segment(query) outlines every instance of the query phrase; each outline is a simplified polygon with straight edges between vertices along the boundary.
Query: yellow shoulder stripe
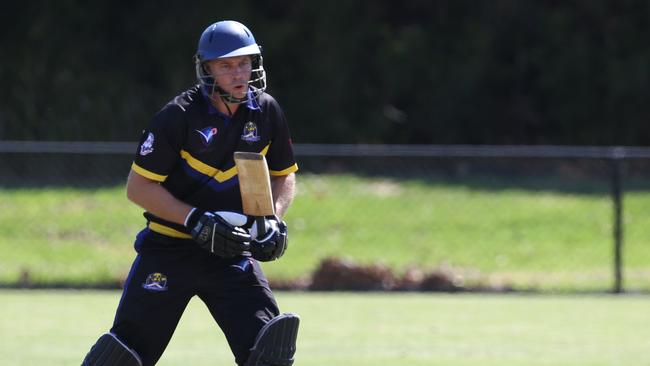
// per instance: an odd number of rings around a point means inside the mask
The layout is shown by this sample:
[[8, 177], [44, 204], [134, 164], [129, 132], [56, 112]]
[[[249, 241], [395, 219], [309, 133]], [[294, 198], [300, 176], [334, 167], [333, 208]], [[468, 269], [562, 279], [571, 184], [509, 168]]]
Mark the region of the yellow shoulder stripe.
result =
[[139, 166], [134, 162], [131, 167], [132, 170], [138, 174], [146, 178], [159, 182], [164, 182], [168, 176], [164, 175], [160, 175], [147, 170]]

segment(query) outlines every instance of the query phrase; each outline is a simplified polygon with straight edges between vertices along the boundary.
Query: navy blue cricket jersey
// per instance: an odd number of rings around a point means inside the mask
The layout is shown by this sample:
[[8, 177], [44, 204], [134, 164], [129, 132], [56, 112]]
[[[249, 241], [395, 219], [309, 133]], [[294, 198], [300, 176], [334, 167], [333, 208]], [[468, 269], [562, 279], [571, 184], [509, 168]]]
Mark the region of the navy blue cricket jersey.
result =
[[[215, 109], [198, 86], [194, 86], [176, 97], [155, 115], [148, 128], [143, 131], [132, 167], [135, 172], [149, 179], [159, 182], [176, 198], [191, 205], [207, 211], [223, 211], [243, 212], [237, 174], [233, 156], [234, 151], [257, 152], [265, 155], [271, 176], [287, 175], [298, 170], [294, 157], [288, 125], [282, 109], [271, 95], [264, 93], [257, 99], [241, 105], [232, 117], [226, 116]], [[172, 237], [190, 239], [189, 230], [183, 226], [159, 218], [148, 212], [144, 212], [150, 230]]]

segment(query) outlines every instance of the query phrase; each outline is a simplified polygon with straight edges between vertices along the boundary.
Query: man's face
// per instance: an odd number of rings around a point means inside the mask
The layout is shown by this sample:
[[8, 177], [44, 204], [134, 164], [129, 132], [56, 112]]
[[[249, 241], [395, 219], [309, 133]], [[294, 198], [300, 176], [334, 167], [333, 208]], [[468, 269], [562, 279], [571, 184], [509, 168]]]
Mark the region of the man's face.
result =
[[238, 98], [244, 98], [248, 90], [248, 81], [250, 80], [252, 68], [251, 56], [235, 56], [213, 60], [206, 62], [206, 67], [214, 79], [217, 85], [226, 92]]

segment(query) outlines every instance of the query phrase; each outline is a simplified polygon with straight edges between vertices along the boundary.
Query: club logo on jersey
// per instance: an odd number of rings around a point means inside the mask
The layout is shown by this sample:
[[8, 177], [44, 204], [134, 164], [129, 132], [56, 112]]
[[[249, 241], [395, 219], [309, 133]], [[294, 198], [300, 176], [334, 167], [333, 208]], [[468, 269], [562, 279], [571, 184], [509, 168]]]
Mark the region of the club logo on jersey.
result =
[[251, 121], [252, 122], [247, 122], [244, 127], [242, 134], [241, 139], [249, 144], [251, 144], [260, 140], [257, 127], [255, 123]]
[[140, 149], [140, 155], [144, 156], [154, 151], [153, 145], [154, 141], [154, 135], [150, 131], [145, 141], [141, 144]]
[[150, 291], [162, 292], [167, 290], [167, 276], [161, 273], [152, 273], [148, 275], [146, 281], [142, 285], [143, 288]]
[[199, 133], [205, 146], [209, 146], [211, 142], [213, 137], [217, 134], [217, 128], [209, 126], [209, 127], [204, 128], [201, 130], [194, 130]]

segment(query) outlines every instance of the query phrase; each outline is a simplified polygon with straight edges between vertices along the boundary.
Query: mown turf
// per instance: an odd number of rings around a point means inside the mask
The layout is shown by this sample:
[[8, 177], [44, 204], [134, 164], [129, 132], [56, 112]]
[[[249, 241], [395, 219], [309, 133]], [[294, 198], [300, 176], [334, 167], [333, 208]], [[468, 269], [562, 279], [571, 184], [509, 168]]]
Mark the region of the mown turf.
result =
[[[467, 284], [510, 285], [520, 289], [608, 290], [613, 284], [613, 209], [606, 185], [594, 184], [563, 189], [562, 184], [537, 180], [532, 185], [495, 179], [453, 183], [433, 180], [370, 178], [348, 175], [319, 175], [301, 174], [299, 178], [298, 194], [286, 218], [290, 228], [290, 246], [286, 256], [279, 261], [264, 265], [269, 278], [288, 279], [309, 275], [324, 257], [335, 256], [351, 258], [361, 263], [383, 262], [399, 273], [411, 266], [445, 269], [454, 273]], [[132, 249], [133, 237], [145, 225], [140, 209], [126, 200], [123, 186], [95, 189], [46, 188], [40, 189], [0, 189], [0, 283], [117, 283], [124, 277], [135, 254]], [[650, 250], [646, 244], [650, 233], [650, 191], [636, 190], [627, 194], [624, 204], [625, 220], [625, 285], [632, 290], [649, 290], [650, 284], [646, 279], [650, 271]]]
[[[296, 365], [305, 366], [353, 365], [394, 366], [459, 366], [482, 365], [486, 366], [615, 365], [648, 365], [647, 352], [650, 346], [650, 318], [646, 316], [650, 298], [640, 296], [577, 296], [465, 295], [400, 294], [293, 293], [280, 292], [276, 294], [282, 310], [296, 312], [302, 316]], [[0, 319], [0, 334], [4, 335], [0, 347], [0, 365], [67, 365], [78, 364], [99, 335], [110, 327], [120, 294], [116, 291], [24, 291], [0, 290], [0, 301], [3, 305], [3, 315]], [[201, 302], [193, 299], [159, 365], [234, 365], [224, 338]]]

